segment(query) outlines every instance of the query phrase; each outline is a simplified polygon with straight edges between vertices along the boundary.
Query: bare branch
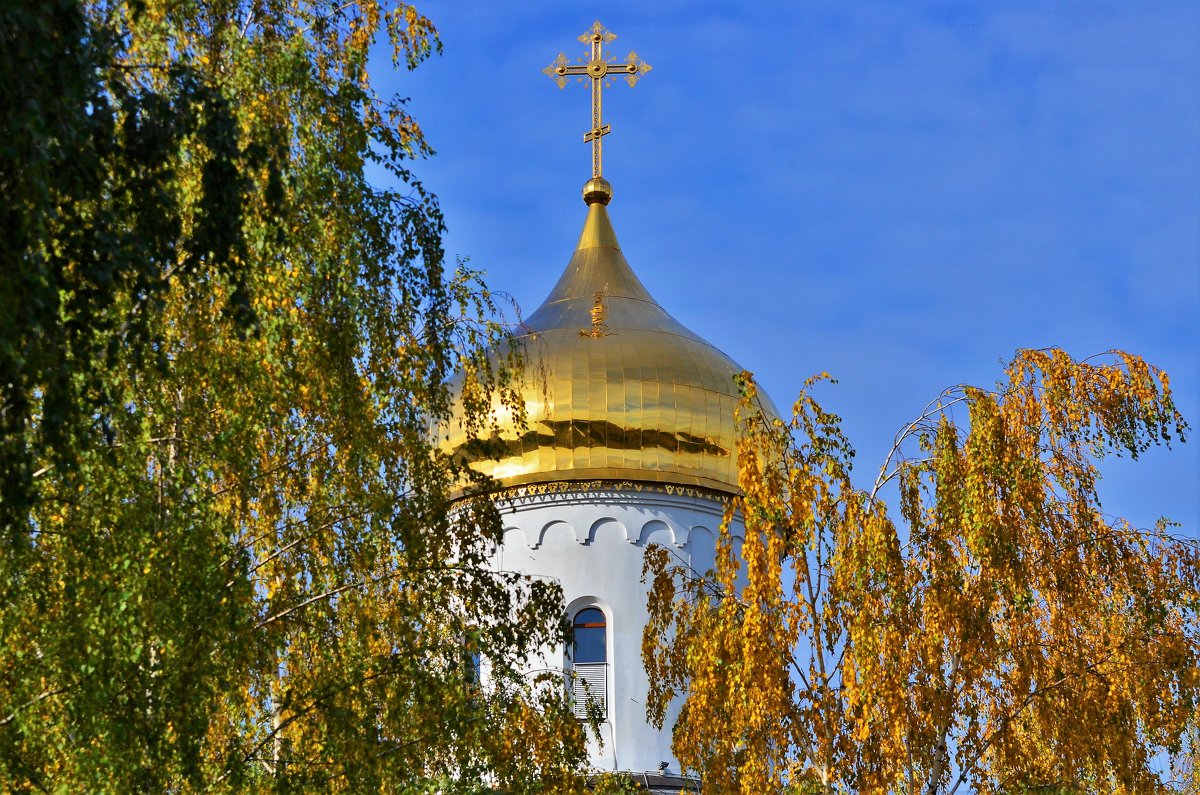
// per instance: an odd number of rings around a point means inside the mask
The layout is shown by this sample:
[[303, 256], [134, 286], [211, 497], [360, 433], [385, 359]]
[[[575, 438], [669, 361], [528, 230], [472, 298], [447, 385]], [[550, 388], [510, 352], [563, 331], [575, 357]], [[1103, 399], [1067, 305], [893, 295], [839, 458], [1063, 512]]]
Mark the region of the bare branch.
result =
[[20, 712], [46, 699], [62, 693], [66, 692], [68, 688], [54, 688], [45, 690], [29, 701], [17, 708], [8, 716], [0, 720], [0, 727], [7, 725], [14, 720]]

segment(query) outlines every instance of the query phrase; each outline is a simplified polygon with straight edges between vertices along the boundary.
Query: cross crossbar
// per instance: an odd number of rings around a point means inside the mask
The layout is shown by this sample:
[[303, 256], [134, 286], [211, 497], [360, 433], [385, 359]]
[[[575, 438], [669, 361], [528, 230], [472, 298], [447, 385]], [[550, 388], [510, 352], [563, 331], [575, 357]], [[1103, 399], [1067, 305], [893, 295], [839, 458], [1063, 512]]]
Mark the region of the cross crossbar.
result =
[[543, 72], [554, 79], [560, 89], [566, 86], [572, 76], [577, 76], [580, 81], [590, 80], [592, 100], [592, 128], [584, 134], [584, 141], [592, 143], [593, 178], [600, 178], [602, 174], [602, 138], [611, 132], [611, 125], [602, 123], [601, 109], [603, 88], [612, 86], [611, 77], [624, 76], [629, 85], [633, 86], [652, 67], [637, 56], [636, 52], [630, 52], [624, 62], [616, 62], [613, 56], [606, 57], [603, 49], [605, 44], [614, 41], [616, 36], [604, 28], [597, 20], [590, 29], [579, 37], [579, 41], [590, 45], [590, 58], [586, 61], [582, 58], [578, 59], [578, 63], [572, 64], [565, 54], [561, 53]]

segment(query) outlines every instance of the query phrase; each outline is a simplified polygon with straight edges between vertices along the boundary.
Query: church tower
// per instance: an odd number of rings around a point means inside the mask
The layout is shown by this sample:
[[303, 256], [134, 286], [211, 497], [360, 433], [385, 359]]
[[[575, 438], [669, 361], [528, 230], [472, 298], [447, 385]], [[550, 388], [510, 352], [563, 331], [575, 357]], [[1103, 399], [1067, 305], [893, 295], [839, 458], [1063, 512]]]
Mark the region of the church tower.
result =
[[[666, 547], [700, 573], [713, 568], [718, 530], [728, 499], [737, 492], [735, 404], [739, 401], [735, 375], [742, 369], [713, 345], [685, 328], [652, 297], [627, 263], [608, 213], [614, 190], [601, 174], [600, 141], [611, 128], [600, 121], [600, 96], [606, 80], [623, 75], [631, 85], [650, 68], [633, 53], [621, 64], [603, 56], [603, 45], [616, 38], [597, 23], [579, 39], [591, 45], [591, 59], [572, 66], [563, 54], [546, 71], [563, 86], [572, 74], [592, 82], [593, 126], [584, 138], [593, 146], [593, 175], [583, 188], [586, 216], [576, 249], [549, 295], [521, 328], [526, 366], [521, 391], [527, 416], [523, 426], [501, 420], [494, 438], [501, 457], [474, 460], [471, 466], [499, 480], [506, 533], [496, 561], [499, 568], [550, 578], [561, 585], [574, 635], [570, 648], [547, 649], [535, 666], [562, 671], [582, 716], [590, 700], [602, 714], [601, 741], [592, 747], [592, 764], [600, 770], [679, 774], [670, 749], [671, 725], [659, 730], [647, 723], [644, 703], [649, 683], [641, 661], [641, 639], [646, 620], [646, 587], [641, 581], [644, 548], [653, 542]], [[461, 426], [450, 430], [449, 447], [466, 456], [469, 442]]]

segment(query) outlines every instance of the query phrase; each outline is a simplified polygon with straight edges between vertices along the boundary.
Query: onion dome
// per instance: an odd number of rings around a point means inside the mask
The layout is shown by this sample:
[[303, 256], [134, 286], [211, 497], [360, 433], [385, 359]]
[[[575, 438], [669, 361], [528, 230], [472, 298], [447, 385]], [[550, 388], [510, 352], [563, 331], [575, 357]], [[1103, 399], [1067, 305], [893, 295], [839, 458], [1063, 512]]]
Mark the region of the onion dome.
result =
[[[604, 178], [592, 178], [583, 189], [588, 212], [576, 250], [551, 293], [526, 322], [517, 341], [524, 346], [525, 372], [519, 388], [527, 412], [523, 428], [501, 410], [494, 413], [491, 444], [482, 445], [499, 458], [479, 456], [457, 418], [451, 423], [446, 448], [507, 486], [578, 480], [638, 481], [703, 487], [727, 493], [738, 491], [734, 408], [740, 397], [735, 377], [742, 369], [721, 351], [680, 324], [655, 301], [631, 269], [622, 252], [606, 210], [613, 190]], [[771, 402], [759, 392], [770, 416], [779, 416]]]

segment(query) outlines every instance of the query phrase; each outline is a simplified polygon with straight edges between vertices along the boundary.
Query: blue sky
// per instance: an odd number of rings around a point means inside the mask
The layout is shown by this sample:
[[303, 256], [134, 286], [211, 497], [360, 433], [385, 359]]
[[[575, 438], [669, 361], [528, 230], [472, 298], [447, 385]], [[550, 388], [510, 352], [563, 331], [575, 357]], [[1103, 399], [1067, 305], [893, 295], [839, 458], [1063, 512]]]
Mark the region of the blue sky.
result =
[[[527, 314], [540, 303], [567, 262], [585, 214], [578, 190], [590, 174], [588, 90], [574, 82], [561, 91], [540, 71], [562, 50], [572, 59], [585, 53], [577, 37], [598, 17], [618, 38], [610, 48], [621, 59], [633, 49], [654, 68], [635, 88], [619, 83], [605, 93], [605, 174], [616, 190], [610, 211], [625, 254], [650, 291], [672, 314], [753, 371], [781, 408], [790, 405], [806, 376], [824, 369], [841, 381], [819, 395], [839, 415], [857, 449], [857, 479], [869, 484], [896, 431], [944, 387], [961, 381], [990, 386], [1016, 348], [1062, 346], [1077, 357], [1123, 347], [1168, 370], [1184, 414], [1200, 430], [1200, 5], [1191, 0], [1120, 2], [605, 2], [459, 2], [419, 3], [442, 32], [446, 52], [412, 73], [386, 74], [381, 60], [374, 78], [406, 98], [438, 154], [417, 171], [441, 200], [449, 227], [447, 251], [486, 271], [489, 286], [512, 293]], [[1196, 537], [1200, 507], [1199, 439], [1170, 451], [1155, 451], [1136, 464], [1111, 459], [1100, 491], [1106, 509], [1146, 526], [1166, 514]]]

